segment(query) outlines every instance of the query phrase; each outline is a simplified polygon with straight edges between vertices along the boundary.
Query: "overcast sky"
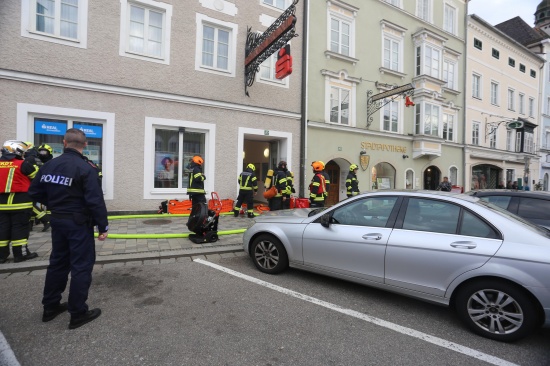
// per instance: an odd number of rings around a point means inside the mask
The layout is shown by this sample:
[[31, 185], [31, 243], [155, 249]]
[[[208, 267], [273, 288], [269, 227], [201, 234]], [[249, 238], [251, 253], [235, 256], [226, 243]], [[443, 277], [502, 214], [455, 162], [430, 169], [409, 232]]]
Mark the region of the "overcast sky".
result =
[[536, 8], [541, 2], [541, 0], [470, 0], [468, 7], [469, 14], [476, 14], [492, 25], [495, 25], [519, 15], [529, 26], [534, 26], [534, 15]]

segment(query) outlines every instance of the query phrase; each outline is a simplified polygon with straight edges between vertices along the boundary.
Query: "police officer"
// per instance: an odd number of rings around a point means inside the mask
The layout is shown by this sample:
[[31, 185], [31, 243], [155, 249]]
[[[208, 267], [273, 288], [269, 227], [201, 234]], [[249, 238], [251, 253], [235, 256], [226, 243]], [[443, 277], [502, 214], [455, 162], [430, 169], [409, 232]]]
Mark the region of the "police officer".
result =
[[309, 196], [310, 203], [310, 207], [324, 207], [325, 203], [325, 194], [327, 189], [326, 186], [325, 178], [323, 174], [324, 164], [319, 161], [314, 161], [311, 165], [313, 169], [313, 177], [309, 187], [310, 193], [310, 198]]
[[32, 157], [24, 159], [24, 154], [29, 146], [21, 141], [9, 140], [3, 143], [0, 160], [0, 263], [5, 263], [9, 255], [9, 245], [11, 241], [14, 263], [38, 257], [36, 253], [31, 253], [28, 248], [28, 240], [30, 229], [29, 222], [32, 210], [32, 198], [27, 194], [32, 178], [36, 175], [38, 167], [34, 165]]
[[[46, 277], [42, 302], [44, 309], [42, 320], [46, 323], [68, 309], [71, 318], [68, 329], [75, 329], [97, 318], [102, 313], [99, 308], [89, 310], [86, 303], [92, 278], [92, 270], [95, 263], [95, 251], [94, 228], [96, 224], [99, 233], [98, 240], [106, 240], [108, 228], [107, 211], [103, 196], [100, 179], [95, 165], [82, 155], [82, 151], [87, 146], [86, 135], [80, 130], [72, 128], [67, 130], [63, 140], [64, 153], [41, 168], [31, 184], [29, 193], [36, 201], [46, 205], [51, 211], [52, 241], [52, 251]], [[68, 300], [68, 304], [60, 302], [68, 281], [68, 274], [71, 273], [71, 279]]]
[[191, 170], [189, 174], [189, 184], [187, 192], [191, 199], [193, 208], [197, 203], [206, 203], [205, 191], [204, 186], [204, 181], [206, 178], [202, 171], [202, 166], [204, 162], [203, 158], [198, 155], [194, 155], [190, 160], [188, 167]]
[[277, 191], [275, 196], [269, 200], [269, 205], [270, 211], [274, 211], [283, 209], [286, 202], [290, 200], [290, 193], [288, 185], [286, 170], [287, 170], [287, 165], [286, 161], [280, 161], [275, 172], [274, 171], [273, 184]]
[[242, 203], [245, 202], [247, 206], [247, 214], [249, 218], [254, 218], [253, 196], [257, 194], [258, 189], [257, 178], [255, 174], [255, 168], [254, 164], [248, 164], [244, 171], [240, 175], [238, 180], [239, 184], [239, 192], [236, 204], [234, 208], [234, 216], [238, 217], [240, 212]]
[[355, 196], [359, 194], [357, 175], [358, 166], [355, 164], [351, 164], [349, 168], [349, 172], [346, 179], [346, 183], [347, 197], [349, 198]]

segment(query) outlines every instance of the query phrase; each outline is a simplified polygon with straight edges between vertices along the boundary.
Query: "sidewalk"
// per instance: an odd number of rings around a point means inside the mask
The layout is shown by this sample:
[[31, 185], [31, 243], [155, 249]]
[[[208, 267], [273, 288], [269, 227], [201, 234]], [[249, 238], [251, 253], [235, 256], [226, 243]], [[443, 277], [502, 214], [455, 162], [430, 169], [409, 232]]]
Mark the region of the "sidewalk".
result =
[[[104, 242], [96, 240], [96, 266], [108, 263], [166, 259], [211, 254], [217, 254], [242, 251], [242, 233], [226, 235], [221, 234], [218, 241], [213, 243], [195, 244], [187, 238], [133, 239], [116, 239], [108, 237]], [[189, 233], [186, 224], [188, 218], [168, 215], [158, 215], [158, 217], [145, 218], [109, 219], [109, 234], [174, 234]], [[42, 233], [43, 225], [33, 226], [29, 239], [29, 250], [38, 254], [37, 258], [19, 263], [14, 263], [11, 254], [6, 263], [0, 265], [0, 273], [8, 273], [30, 271], [47, 268], [51, 247], [51, 229]], [[253, 220], [242, 215], [236, 218], [231, 214], [223, 214], [219, 216], [218, 232], [242, 229], [246, 229]]]

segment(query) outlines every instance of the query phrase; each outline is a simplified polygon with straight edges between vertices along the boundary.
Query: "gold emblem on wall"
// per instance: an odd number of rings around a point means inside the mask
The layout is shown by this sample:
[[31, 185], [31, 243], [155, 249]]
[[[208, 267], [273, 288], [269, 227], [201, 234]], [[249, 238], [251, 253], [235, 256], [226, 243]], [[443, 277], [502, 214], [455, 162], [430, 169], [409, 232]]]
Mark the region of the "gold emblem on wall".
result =
[[365, 171], [368, 167], [370, 160], [370, 156], [368, 155], [360, 155], [360, 165], [363, 171]]

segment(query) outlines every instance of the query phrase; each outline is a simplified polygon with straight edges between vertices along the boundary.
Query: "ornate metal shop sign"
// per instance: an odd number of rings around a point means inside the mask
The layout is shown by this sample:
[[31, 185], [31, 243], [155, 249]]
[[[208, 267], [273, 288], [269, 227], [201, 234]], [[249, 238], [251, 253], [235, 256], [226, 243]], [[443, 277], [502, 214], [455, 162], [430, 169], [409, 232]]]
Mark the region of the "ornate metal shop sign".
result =
[[256, 72], [258, 72], [260, 64], [285, 45], [294, 37], [299, 36], [295, 33], [296, 15], [295, 17], [296, 5], [300, 0], [293, 0], [293, 2], [274, 22], [266, 31], [260, 34], [251, 31], [250, 27], [247, 28], [247, 36], [245, 50], [245, 94], [249, 96], [247, 88], [253, 85]]
[[[405, 97], [414, 95], [414, 86], [411, 84], [407, 84], [402, 86], [397, 86], [391, 89], [381, 93], [374, 95], [372, 90], [367, 91], [367, 129], [369, 128], [373, 120], [373, 114], [380, 109], [390, 102], [401, 96]], [[385, 99], [390, 97], [390, 99]]]

